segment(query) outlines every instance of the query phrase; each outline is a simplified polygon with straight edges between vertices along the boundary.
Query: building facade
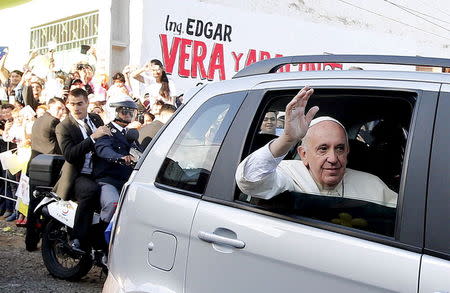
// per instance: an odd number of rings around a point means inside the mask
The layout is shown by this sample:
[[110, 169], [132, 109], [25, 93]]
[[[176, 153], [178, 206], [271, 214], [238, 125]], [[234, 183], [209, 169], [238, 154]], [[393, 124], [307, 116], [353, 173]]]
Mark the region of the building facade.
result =
[[[278, 1], [268, 0], [186, 0], [182, 1], [172, 0], [159, 1], [151, 0], [108, 0], [96, 1], [80, 0], [76, 2], [64, 0], [34, 0], [24, 4], [0, 10], [0, 23], [3, 29], [0, 40], [0, 46], [7, 46], [10, 52], [6, 64], [7, 69], [21, 68], [29, 53], [34, 50], [44, 53], [51, 47], [56, 47], [57, 62], [56, 66], [66, 70], [73, 64], [88, 57], [80, 52], [81, 45], [95, 46], [98, 53], [97, 70], [111, 74], [119, 71], [127, 64], [138, 66], [153, 58], [162, 59], [171, 78], [175, 80], [180, 93], [198, 83], [228, 79], [245, 66], [259, 60], [280, 56], [306, 54], [381, 54], [444, 57], [450, 56], [450, 31], [446, 17], [450, 11], [450, 4], [443, 0], [435, 0], [428, 2], [413, 0], [403, 4], [397, 1], [369, 1], [362, 6], [356, 0], [282, 0]], [[319, 70], [332, 69], [320, 64], [310, 64], [287, 68], [284, 70]]]

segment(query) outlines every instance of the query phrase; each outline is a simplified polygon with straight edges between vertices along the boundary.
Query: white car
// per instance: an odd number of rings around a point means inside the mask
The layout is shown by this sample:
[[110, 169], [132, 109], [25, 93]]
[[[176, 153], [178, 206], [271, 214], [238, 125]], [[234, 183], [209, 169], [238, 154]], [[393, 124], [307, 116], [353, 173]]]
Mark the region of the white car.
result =
[[[392, 292], [419, 293], [450, 292], [450, 117], [450, 75], [441, 73], [359, 70], [275, 73], [282, 65], [310, 62], [375, 63], [441, 66], [450, 67], [450, 60], [424, 57], [326, 55], [285, 57], [261, 61], [242, 70], [232, 80], [209, 84], [200, 88], [153, 139], [122, 192], [110, 245], [109, 272], [103, 292], [163, 292], [167, 293], [234, 292]], [[350, 148], [348, 167], [377, 175], [391, 190], [399, 193], [396, 207], [342, 197], [327, 197], [291, 192], [286, 192], [269, 200], [258, 199], [241, 192], [235, 182], [236, 167], [245, 157], [274, 138], [274, 134], [261, 133], [261, 125], [268, 111], [284, 111], [287, 102], [306, 84], [316, 89], [308, 104], [321, 106], [317, 116], [329, 115], [341, 121], [348, 133]], [[296, 159], [295, 149], [285, 159]]]

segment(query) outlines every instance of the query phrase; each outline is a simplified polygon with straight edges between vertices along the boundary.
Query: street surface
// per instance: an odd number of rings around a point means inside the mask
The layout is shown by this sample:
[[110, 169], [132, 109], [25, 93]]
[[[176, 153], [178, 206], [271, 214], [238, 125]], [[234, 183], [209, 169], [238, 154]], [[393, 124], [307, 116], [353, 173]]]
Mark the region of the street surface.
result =
[[94, 267], [80, 282], [70, 282], [57, 279], [51, 276], [46, 269], [43, 263], [40, 250], [33, 252], [28, 252], [25, 250], [24, 239], [25, 228], [19, 228], [1, 218], [0, 225], [0, 292], [5, 293], [52, 292], [57, 293], [61, 292], [66, 293], [73, 293], [77, 292], [88, 293], [96, 293], [101, 292], [103, 284], [106, 278], [104, 274], [100, 277], [100, 268]]

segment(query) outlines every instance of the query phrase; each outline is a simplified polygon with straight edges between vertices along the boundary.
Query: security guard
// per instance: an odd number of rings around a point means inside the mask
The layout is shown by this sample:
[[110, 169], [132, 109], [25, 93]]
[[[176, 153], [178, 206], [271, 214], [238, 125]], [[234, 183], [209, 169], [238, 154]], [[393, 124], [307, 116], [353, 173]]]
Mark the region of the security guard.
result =
[[123, 100], [112, 104], [111, 107], [115, 107], [115, 119], [106, 126], [110, 128], [111, 136], [104, 136], [96, 140], [95, 145], [95, 151], [98, 158], [94, 165], [93, 174], [101, 188], [101, 193], [100, 197], [101, 209], [100, 218], [106, 228], [114, 213], [119, 197], [120, 190], [129, 177], [133, 169], [131, 165], [134, 158], [130, 155], [130, 151], [133, 141], [129, 141], [126, 135], [127, 131], [126, 126], [133, 121], [134, 121], [137, 115], [137, 107], [134, 101], [129, 97], [125, 96]]

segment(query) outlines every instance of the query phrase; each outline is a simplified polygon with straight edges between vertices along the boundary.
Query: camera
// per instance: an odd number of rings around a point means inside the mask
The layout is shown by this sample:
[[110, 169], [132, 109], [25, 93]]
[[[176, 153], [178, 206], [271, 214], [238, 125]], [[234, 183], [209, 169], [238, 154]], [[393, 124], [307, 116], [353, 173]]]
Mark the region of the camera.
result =
[[76, 69], [79, 70], [83, 70], [84, 69], [84, 65], [82, 64], [77, 64]]
[[92, 47], [88, 45], [81, 45], [81, 49], [80, 53], [83, 54], [87, 54], [87, 51]]

